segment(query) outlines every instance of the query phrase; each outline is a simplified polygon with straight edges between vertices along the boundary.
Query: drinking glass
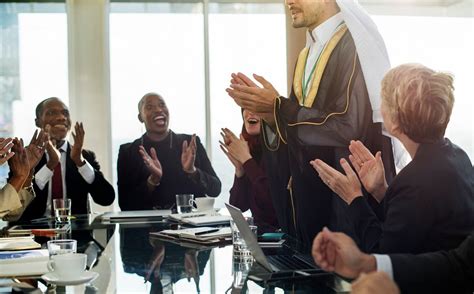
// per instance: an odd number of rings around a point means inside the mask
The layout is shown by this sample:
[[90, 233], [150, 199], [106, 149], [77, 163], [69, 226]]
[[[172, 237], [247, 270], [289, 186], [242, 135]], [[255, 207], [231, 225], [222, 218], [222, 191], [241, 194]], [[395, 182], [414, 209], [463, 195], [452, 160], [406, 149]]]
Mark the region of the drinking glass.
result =
[[71, 200], [69, 199], [53, 199], [53, 205], [56, 221], [61, 222], [67, 222], [70, 220], [71, 212]]
[[59, 254], [76, 253], [77, 251], [77, 241], [73, 239], [63, 239], [61, 240], [51, 240], [47, 242], [47, 245], [50, 256], [59, 255]]
[[[234, 259], [233, 262], [233, 278], [232, 289], [243, 289], [247, 280], [248, 275], [251, 269], [253, 264], [253, 260], [252, 259], [244, 260], [238, 260]], [[236, 293], [241, 293], [241, 291], [236, 291]]]
[[177, 212], [181, 214], [182, 213], [188, 213], [192, 212], [194, 196], [193, 194], [177, 194], [176, 197], [176, 202]]
[[[250, 250], [244, 240], [237, 226], [233, 220], [230, 220], [230, 224], [232, 233], [233, 248], [234, 258], [241, 260], [252, 259], [252, 255]], [[249, 225], [250, 229], [255, 236], [257, 236], [257, 226], [253, 225], [253, 217], [245, 217], [246, 220]]]

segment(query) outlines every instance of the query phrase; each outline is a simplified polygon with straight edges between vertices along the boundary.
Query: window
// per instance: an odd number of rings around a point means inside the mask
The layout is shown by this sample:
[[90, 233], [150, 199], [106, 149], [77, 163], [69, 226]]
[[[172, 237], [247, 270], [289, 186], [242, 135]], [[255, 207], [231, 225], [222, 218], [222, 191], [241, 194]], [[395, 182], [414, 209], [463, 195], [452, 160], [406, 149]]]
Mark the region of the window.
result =
[[433, 69], [452, 73], [455, 77], [455, 102], [453, 111], [446, 135], [452, 142], [460, 146], [470, 156], [471, 162], [474, 162], [474, 122], [472, 116], [474, 105], [472, 97], [472, 69], [473, 65], [472, 52], [474, 52], [474, 18], [392, 16], [375, 16], [374, 19], [386, 43], [392, 66], [410, 62], [421, 63]]
[[[1, 106], [0, 129], [0, 136], [4, 137], [13, 136], [21, 137], [28, 143], [35, 129], [34, 120], [35, 116], [34, 111], [37, 103], [46, 98], [53, 96], [60, 97], [63, 101], [68, 102], [67, 22], [64, 3], [49, 3], [45, 4], [33, 3], [28, 4], [0, 3], [0, 102]], [[6, 164], [0, 168], [0, 179], [5, 183], [8, 169]]]
[[286, 28], [285, 7], [281, 3], [275, 4], [223, 4], [211, 3], [209, 11], [209, 40], [211, 119], [211, 146], [213, 166], [222, 181], [222, 191], [216, 205], [224, 208], [224, 203], [228, 201], [230, 189], [234, 179], [234, 167], [220, 149], [218, 141], [222, 139], [220, 135], [220, 128], [227, 127], [239, 136], [243, 122], [240, 109], [225, 92], [230, 83], [230, 73], [240, 71], [250, 76], [254, 73], [264, 76], [282, 95], [286, 95], [287, 91], [286, 42]]
[[198, 3], [191, 4], [151, 3], [144, 4], [112, 3], [110, 18], [111, 87], [112, 123], [112, 136], [114, 173], [116, 173], [116, 161], [120, 144], [133, 141], [146, 131], [137, 118], [138, 110], [137, 105], [141, 97], [147, 92], [156, 92], [162, 95], [166, 102], [170, 112], [170, 128], [176, 133], [197, 133], [204, 145], [206, 139], [205, 127], [204, 52], [202, 4]]

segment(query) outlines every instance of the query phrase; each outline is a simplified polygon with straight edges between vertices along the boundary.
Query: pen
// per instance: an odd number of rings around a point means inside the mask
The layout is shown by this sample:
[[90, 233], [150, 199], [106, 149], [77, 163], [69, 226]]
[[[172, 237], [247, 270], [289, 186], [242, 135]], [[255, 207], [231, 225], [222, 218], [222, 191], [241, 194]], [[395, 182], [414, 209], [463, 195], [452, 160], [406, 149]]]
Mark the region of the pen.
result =
[[196, 236], [205, 234], [210, 233], [216, 232], [220, 230], [219, 228], [214, 228], [216, 229], [212, 229], [204, 231], [196, 232], [195, 234]]
[[39, 218], [31, 220], [32, 223], [43, 222], [48, 221], [54, 219], [51, 217], [42, 217], [44, 218]]
[[190, 218], [197, 217], [206, 216], [206, 214], [195, 214], [193, 215], [184, 216], [180, 217], [183, 219], [186, 218]]
[[[42, 217], [44, 218], [39, 218], [31, 220], [32, 223], [37, 223], [50, 221], [55, 219], [55, 217]], [[68, 216], [68, 219], [73, 220], [71, 219], [76, 219], [76, 216]]]

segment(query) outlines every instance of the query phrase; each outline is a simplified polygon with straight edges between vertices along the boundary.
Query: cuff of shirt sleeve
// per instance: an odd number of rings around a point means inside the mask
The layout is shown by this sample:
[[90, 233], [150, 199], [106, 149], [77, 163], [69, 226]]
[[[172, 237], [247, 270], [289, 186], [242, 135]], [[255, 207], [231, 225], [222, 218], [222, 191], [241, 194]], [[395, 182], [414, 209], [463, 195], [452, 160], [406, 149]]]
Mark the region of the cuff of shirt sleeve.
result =
[[77, 168], [79, 172], [83, 178], [88, 184], [92, 184], [95, 179], [95, 173], [93, 168], [85, 159], [85, 164], [82, 166]]
[[[21, 199], [20, 198], [19, 194], [11, 184], [7, 183], [1, 190], [2, 190], [2, 204], [6, 204], [5, 211], [12, 211], [22, 207]], [[0, 206], [0, 212], [5, 208]]]
[[39, 189], [42, 190], [44, 189], [46, 185], [52, 177], [53, 175], [53, 171], [50, 170], [47, 166], [48, 165], [44, 165], [35, 175], [35, 179], [34, 180]]
[[387, 255], [385, 255], [373, 254], [376, 260], [377, 271], [386, 272], [393, 281], [393, 269], [390, 257]]

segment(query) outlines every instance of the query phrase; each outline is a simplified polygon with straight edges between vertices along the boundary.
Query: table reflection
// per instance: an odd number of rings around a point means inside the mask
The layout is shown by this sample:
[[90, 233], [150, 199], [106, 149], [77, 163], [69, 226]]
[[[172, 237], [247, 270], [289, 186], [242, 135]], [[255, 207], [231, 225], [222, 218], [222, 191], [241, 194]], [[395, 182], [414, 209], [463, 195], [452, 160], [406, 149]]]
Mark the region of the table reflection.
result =
[[120, 226], [120, 252], [122, 259], [123, 269], [125, 273], [134, 273], [144, 278], [144, 282], [150, 282], [151, 286], [150, 293], [169, 293], [173, 291], [173, 285], [182, 279], [193, 280], [195, 285], [196, 293], [200, 293], [200, 276], [202, 275], [210, 257], [211, 249], [203, 250], [182, 247], [153, 238], [149, 238], [149, 233], [157, 230], [152, 228], [127, 228]]
[[[55, 239], [77, 239], [77, 251], [88, 254], [87, 269], [99, 273], [99, 277], [90, 283], [64, 287], [48, 285], [38, 277], [24, 277], [20, 280], [11, 279], [7, 281], [18, 288], [38, 290], [42, 293], [206, 293], [327, 293], [344, 292], [348, 289], [341, 288], [341, 281], [332, 275], [321, 278], [311, 278], [296, 280], [258, 281], [254, 278], [261, 269], [254, 261], [233, 259], [233, 245], [223, 244], [218, 247], [211, 248], [193, 244], [160, 240], [154, 237], [150, 237], [149, 233], [172, 228], [178, 225], [166, 221], [154, 222], [111, 224], [102, 223], [100, 219], [88, 217], [77, 217], [71, 223], [71, 231], [52, 237], [38, 237], [34, 239], [45, 247], [48, 240]], [[277, 254], [282, 248], [264, 249], [265, 254]], [[288, 240], [284, 250], [292, 250], [299, 247]], [[22, 284], [29, 287], [22, 288]]]

